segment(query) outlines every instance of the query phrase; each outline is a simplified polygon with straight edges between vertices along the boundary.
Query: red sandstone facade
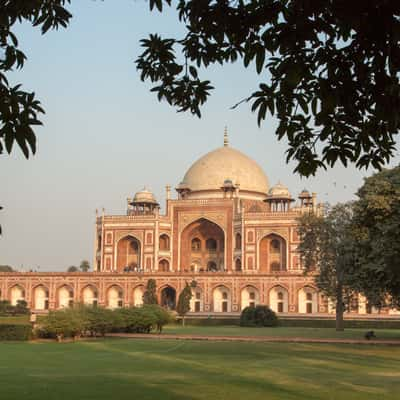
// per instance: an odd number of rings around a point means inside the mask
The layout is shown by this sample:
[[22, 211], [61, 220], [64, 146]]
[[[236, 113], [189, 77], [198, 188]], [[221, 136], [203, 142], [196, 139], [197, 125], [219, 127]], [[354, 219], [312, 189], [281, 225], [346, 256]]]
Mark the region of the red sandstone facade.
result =
[[[16, 303], [20, 299], [26, 300], [30, 308], [37, 311], [67, 307], [76, 302], [101, 305], [111, 308], [141, 304], [144, 288], [149, 278], [156, 279], [160, 304], [173, 309], [179, 294], [186, 283], [196, 282], [191, 305], [193, 313], [235, 313], [252, 304], [267, 304], [278, 313], [326, 313], [331, 311], [327, 299], [316, 291], [312, 277], [303, 274], [297, 249], [299, 242], [296, 228], [298, 215], [308, 210], [319, 211], [315, 196], [303, 191], [296, 206], [287, 188], [280, 183], [270, 189], [267, 177], [256, 163], [241, 153], [229, 147], [226, 135], [224, 146], [207, 154], [192, 165], [177, 188], [178, 198], [172, 199], [168, 185], [165, 212], [161, 215], [159, 205], [147, 189], [137, 193], [133, 199], [129, 199], [126, 215], [100, 215], [96, 216], [94, 252], [94, 273], [0, 273], [0, 298]], [[365, 302], [354, 304], [354, 312], [366, 313]]]

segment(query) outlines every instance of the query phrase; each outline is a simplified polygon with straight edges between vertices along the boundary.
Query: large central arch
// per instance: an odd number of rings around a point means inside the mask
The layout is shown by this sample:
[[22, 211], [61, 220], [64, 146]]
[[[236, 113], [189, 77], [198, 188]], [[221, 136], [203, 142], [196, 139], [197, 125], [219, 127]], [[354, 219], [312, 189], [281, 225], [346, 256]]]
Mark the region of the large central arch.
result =
[[225, 235], [223, 230], [219, 225], [204, 218], [200, 218], [190, 224], [182, 231], [180, 243], [180, 269], [194, 272], [209, 271], [224, 271], [225, 267]]

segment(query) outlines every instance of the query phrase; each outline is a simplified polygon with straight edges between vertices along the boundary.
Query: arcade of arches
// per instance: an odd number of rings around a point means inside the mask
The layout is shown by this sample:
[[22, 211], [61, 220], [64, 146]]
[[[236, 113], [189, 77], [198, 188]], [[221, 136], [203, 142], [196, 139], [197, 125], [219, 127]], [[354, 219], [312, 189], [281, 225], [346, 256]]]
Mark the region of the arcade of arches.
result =
[[[335, 313], [334, 308], [328, 298], [322, 296], [312, 284], [312, 278], [303, 277], [303, 285], [299, 287], [293, 287], [281, 284], [271, 286], [263, 293], [260, 288], [264, 284], [245, 284], [245, 279], [237, 286], [218, 284], [214, 286], [208, 286], [208, 278], [197, 278], [197, 284], [192, 290], [192, 298], [190, 302], [190, 310], [194, 313], [238, 313], [246, 307], [261, 304], [268, 304], [276, 313], [294, 313], [306, 314]], [[45, 312], [50, 309], [61, 309], [70, 307], [77, 303], [103, 306], [112, 309], [132, 305], [139, 306], [143, 305], [143, 296], [145, 289], [144, 283], [136, 278], [130, 283], [126, 280], [120, 284], [109, 282], [101, 292], [98, 283], [88, 283], [79, 287], [76, 281], [71, 281], [67, 284], [38, 284], [27, 290], [27, 282], [0, 288], [1, 300], [8, 296], [14, 306], [21, 300], [27, 301], [28, 307], [37, 312]], [[157, 295], [159, 304], [171, 310], [175, 310], [179, 294], [186, 284], [188, 277], [181, 277], [177, 286], [168, 284], [166, 279], [157, 280]], [[364, 297], [360, 296], [354, 298], [353, 305], [349, 312], [355, 314], [376, 314], [379, 310], [369, 307]], [[391, 314], [398, 314], [395, 309], [387, 311]], [[60, 281], [65, 279], [60, 275]], [[90, 273], [83, 276], [90, 277]]]

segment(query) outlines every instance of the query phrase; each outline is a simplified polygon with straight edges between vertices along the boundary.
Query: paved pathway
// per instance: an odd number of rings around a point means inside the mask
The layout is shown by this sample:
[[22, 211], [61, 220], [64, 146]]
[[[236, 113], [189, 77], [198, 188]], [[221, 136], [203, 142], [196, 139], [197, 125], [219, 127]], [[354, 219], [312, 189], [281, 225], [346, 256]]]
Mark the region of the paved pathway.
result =
[[335, 338], [331, 339], [319, 338], [289, 337], [282, 337], [266, 336], [262, 337], [250, 336], [217, 336], [195, 335], [189, 335], [181, 334], [183, 335], [163, 334], [144, 334], [122, 333], [111, 333], [106, 335], [108, 337], [114, 337], [138, 339], [183, 340], [215, 341], [221, 341], [260, 342], [271, 342], [294, 343], [324, 343], [347, 344], [385, 345], [400, 346], [400, 340], [370, 340], [348, 339]]

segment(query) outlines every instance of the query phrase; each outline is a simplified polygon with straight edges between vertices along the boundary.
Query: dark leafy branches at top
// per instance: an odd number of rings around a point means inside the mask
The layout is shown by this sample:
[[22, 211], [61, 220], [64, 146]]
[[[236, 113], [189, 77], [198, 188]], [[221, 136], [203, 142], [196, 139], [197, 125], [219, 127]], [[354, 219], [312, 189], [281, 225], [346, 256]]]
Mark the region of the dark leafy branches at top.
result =
[[0, 155], [6, 150], [8, 154], [12, 151], [15, 141], [20, 148], [26, 158], [35, 153], [36, 149], [36, 137], [34, 131], [34, 126], [42, 124], [37, 115], [44, 113], [40, 103], [36, 98], [34, 93], [24, 91], [21, 85], [11, 86], [7, 78], [7, 73], [16, 69], [21, 69], [24, 65], [26, 58], [25, 54], [20, 50], [18, 40], [12, 29], [15, 23], [26, 21], [40, 28], [43, 35], [49, 30], [67, 26], [72, 15], [63, 6], [71, 0], [0, 0]]
[[[270, 115], [278, 117], [277, 137], [288, 139], [287, 161], [293, 160], [298, 164], [294, 170], [305, 176], [313, 175], [319, 167], [333, 166], [338, 161], [345, 165], [351, 161], [359, 168], [371, 166], [380, 169], [389, 159], [395, 151], [395, 137], [400, 127], [400, 87], [399, 83], [400, 61], [400, 2], [395, 0], [333, 0], [321, 2], [302, 0], [222, 0], [218, 1], [180, 0], [177, 4], [179, 20], [187, 29], [183, 38], [163, 38], [156, 33], [142, 40], [143, 52], [136, 61], [142, 79], [157, 84], [151, 90], [157, 94], [159, 100], [164, 99], [180, 111], [188, 111], [200, 117], [200, 109], [210, 95], [213, 88], [209, 80], [200, 80], [197, 68], [241, 60], [245, 68], [253, 65], [263, 81], [244, 101], [252, 103], [251, 110], [257, 113], [257, 121], [259, 125]], [[163, 5], [172, 5], [170, 0], [150, 0], [150, 9], [163, 10]]]

